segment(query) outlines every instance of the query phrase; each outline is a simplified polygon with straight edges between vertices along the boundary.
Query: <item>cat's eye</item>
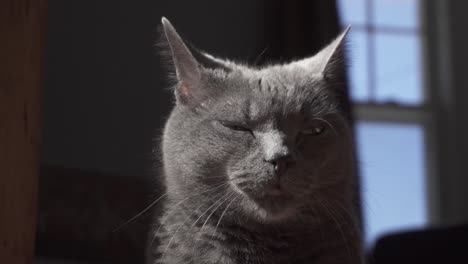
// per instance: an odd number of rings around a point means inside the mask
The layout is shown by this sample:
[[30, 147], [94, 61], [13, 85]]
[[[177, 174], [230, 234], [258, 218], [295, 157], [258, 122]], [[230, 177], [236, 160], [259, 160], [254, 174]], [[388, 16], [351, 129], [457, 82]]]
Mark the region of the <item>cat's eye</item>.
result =
[[235, 123], [225, 122], [220, 122], [222, 125], [232, 130], [239, 131], [243, 131], [252, 133], [251, 129], [249, 129], [249, 128]]
[[236, 125], [228, 125], [227, 127], [233, 130], [240, 131], [244, 131], [248, 132], [251, 130], [245, 127]]
[[322, 134], [325, 130], [326, 129], [322, 126], [316, 126], [311, 128], [302, 130], [301, 133], [305, 135], [318, 135]]

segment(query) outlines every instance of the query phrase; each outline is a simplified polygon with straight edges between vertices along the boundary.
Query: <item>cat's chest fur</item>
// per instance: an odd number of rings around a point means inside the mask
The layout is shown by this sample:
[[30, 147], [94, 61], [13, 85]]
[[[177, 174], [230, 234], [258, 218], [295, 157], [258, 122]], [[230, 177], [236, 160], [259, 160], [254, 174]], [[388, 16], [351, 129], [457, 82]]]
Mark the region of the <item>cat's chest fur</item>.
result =
[[[303, 264], [318, 263], [322, 264], [359, 263], [359, 256], [349, 256], [349, 251], [342, 250], [348, 246], [346, 240], [342, 240], [335, 225], [330, 225], [323, 223], [321, 227], [294, 226], [274, 228], [257, 232], [234, 225], [217, 226], [216, 216], [205, 223], [205, 218], [198, 218], [198, 215], [188, 215], [185, 211], [163, 218], [164, 224], [157, 234], [160, 246], [153, 253], [156, 260], [153, 264], [170, 264], [174, 263], [187, 264], [270, 264]], [[203, 219], [194, 225], [192, 220]]]

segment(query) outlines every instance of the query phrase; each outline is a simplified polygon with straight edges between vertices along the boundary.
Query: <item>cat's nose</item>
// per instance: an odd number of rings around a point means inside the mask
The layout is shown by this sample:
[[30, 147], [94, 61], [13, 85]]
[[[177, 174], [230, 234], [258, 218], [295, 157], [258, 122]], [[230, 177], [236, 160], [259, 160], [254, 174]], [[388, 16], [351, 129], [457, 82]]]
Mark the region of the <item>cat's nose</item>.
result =
[[265, 157], [265, 161], [273, 165], [276, 171], [281, 173], [285, 171], [285, 170], [293, 165], [294, 161], [290, 151], [286, 148], [285, 147], [282, 151], [276, 152], [272, 155]]
[[275, 151], [277, 152], [267, 154], [265, 157], [265, 161], [270, 163], [275, 164], [282, 160], [290, 159], [291, 157], [290, 151], [286, 148], [284, 147], [280, 150]]
[[275, 170], [279, 173], [281, 173], [292, 164], [293, 158], [291, 150], [287, 143], [287, 139], [285, 134], [280, 131], [274, 130], [263, 134], [261, 137], [262, 139], [262, 144], [264, 152], [264, 160], [270, 164], [274, 165]]

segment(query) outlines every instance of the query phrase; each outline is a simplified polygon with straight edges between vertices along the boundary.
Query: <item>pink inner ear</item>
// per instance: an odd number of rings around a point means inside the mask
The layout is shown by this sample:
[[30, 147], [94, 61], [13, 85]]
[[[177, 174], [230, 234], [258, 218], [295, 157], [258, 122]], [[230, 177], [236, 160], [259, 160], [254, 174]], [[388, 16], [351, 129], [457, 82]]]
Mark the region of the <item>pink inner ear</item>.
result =
[[189, 87], [184, 83], [182, 83], [179, 88], [181, 95], [187, 98], [188, 98], [192, 95], [191, 94]]

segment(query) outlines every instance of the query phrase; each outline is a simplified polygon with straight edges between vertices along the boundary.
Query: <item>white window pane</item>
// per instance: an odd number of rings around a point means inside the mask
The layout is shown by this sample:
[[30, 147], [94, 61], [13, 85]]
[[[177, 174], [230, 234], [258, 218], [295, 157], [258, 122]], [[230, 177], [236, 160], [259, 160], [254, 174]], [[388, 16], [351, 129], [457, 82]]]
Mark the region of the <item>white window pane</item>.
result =
[[353, 25], [359, 24], [363, 25], [365, 22], [365, 0], [338, 0], [337, 4], [340, 18], [341, 24], [345, 25], [349, 25], [349, 24]]
[[426, 192], [424, 149], [424, 129], [419, 125], [360, 122], [357, 125], [357, 136], [361, 177], [361, 183], [366, 240], [368, 246], [375, 242], [377, 238], [384, 234], [404, 229], [422, 227], [427, 223]]
[[423, 100], [423, 95], [421, 81], [420, 44], [419, 36], [411, 35], [399, 35], [380, 33], [375, 34], [376, 52], [375, 62], [376, 66], [376, 100], [379, 102], [394, 102], [406, 104], [421, 104]]
[[373, 0], [374, 13], [373, 14], [373, 24], [377, 26], [393, 26], [402, 27], [417, 28], [419, 25], [419, 11], [418, 13], [419, 4], [417, 0]]
[[368, 77], [368, 54], [367, 35], [369, 34], [363, 31], [354, 30], [350, 31], [348, 39], [349, 43], [349, 59], [350, 65], [349, 72], [349, 76], [351, 88], [351, 97], [354, 102], [358, 102], [362, 101], [365, 102], [369, 100]]

